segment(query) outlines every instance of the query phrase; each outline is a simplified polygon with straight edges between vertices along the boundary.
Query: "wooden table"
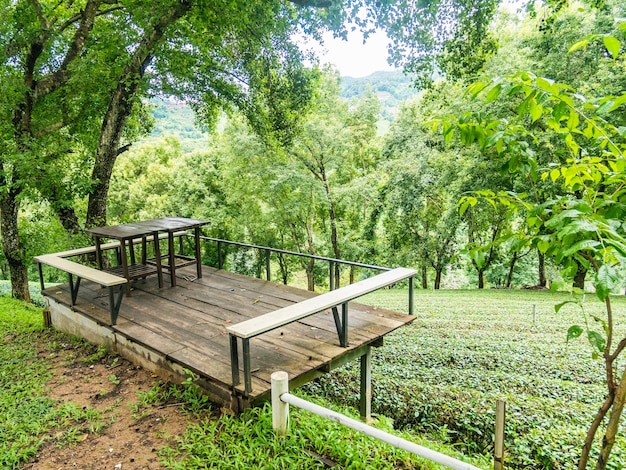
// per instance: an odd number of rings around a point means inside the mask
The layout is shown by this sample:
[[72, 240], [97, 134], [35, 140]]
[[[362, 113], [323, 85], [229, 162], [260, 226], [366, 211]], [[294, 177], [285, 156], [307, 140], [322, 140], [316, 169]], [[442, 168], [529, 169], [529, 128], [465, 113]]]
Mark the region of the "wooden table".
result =
[[[120, 245], [118, 266], [107, 268], [106, 271], [131, 280], [143, 278], [156, 273], [158, 277], [159, 287], [163, 286], [161, 258], [158, 235], [158, 229], [149, 225], [131, 224], [122, 224], [113, 226], [98, 227], [86, 230], [94, 237], [96, 248], [96, 261], [100, 270], [105, 270], [104, 266], [101, 246], [103, 238], [118, 240]], [[156, 263], [152, 264], [147, 263], [146, 247], [147, 237], [151, 237], [154, 245]], [[142, 248], [141, 261], [137, 263], [134, 250], [134, 239], [142, 239]], [[126, 283], [126, 292], [130, 295], [130, 283]], [[127, 261], [130, 255], [130, 263]]]
[[[197, 278], [202, 278], [202, 271], [200, 241], [200, 228], [210, 222], [207, 221], [178, 217], [164, 217], [166, 218], [154, 219], [136, 223], [135, 225], [151, 230], [167, 233], [168, 243], [168, 253], [162, 256], [162, 260], [155, 260], [161, 265], [163, 269], [169, 270], [171, 283], [172, 287], [176, 285], [176, 280], [175, 273], [177, 268], [194, 264], [196, 265]], [[194, 230], [194, 245], [195, 256], [186, 256], [182, 253], [176, 254], [174, 246], [174, 235], [178, 232]], [[155, 250], [155, 258], [157, 257]]]
[[[170, 271], [171, 286], [176, 286], [176, 269], [180, 267], [195, 264], [198, 279], [202, 277], [200, 240], [200, 228], [210, 222], [206, 221], [179, 217], [166, 217], [127, 224], [93, 228], [86, 231], [94, 237], [96, 246], [96, 257], [99, 268], [103, 270], [101, 239], [105, 238], [118, 240], [121, 246], [119, 266], [106, 269], [129, 280], [141, 278], [154, 274], [158, 274], [159, 287], [163, 287], [162, 274], [162, 268]], [[194, 230], [195, 257], [186, 256], [181, 253], [176, 254], [174, 246], [174, 234], [189, 230]], [[159, 233], [166, 233], [168, 241], [168, 254], [161, 255], [159, 240]], [[136, 262], [133, 240], [142, 239], [142, 253], [140, 263]], [[147, 260], [146, 251], [146, 238], [151, 236], [154, 246], [154, 258]], [[130, 265], [126, 251], [127, 246], [130, 258]], [[128, 283], [127, 293], [131, 292]]]

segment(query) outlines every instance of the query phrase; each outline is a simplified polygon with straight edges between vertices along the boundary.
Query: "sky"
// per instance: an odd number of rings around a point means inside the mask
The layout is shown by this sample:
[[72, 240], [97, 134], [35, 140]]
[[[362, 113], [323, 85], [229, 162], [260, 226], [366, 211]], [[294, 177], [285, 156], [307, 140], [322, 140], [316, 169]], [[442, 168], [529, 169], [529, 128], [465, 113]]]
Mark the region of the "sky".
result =
[[324, 46], [316, 45], [310, 38], [307, 42], [307, 46], [313, 47], [317, 52], [321, 64], [329, 63], [334, 65], [339, 72], [341, 76], [363, 77], [377, 71], [389, 71], [395, 69], [387, 63], [387, 46], [388, 40], [386, 34], [380, 31], [369, 36], [365, 44], [363, 44], [363, 36], [357, 31], [348, 33], [348, 41], [333, 38], [331, 32], [324, 35]]

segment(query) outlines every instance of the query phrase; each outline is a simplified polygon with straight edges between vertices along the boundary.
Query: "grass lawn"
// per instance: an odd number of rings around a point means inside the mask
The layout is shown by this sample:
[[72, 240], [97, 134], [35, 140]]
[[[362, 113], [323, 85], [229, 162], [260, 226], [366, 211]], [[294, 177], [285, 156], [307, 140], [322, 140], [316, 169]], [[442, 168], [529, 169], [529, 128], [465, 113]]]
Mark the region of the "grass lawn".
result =
[[[416, 291], [415, 302], [416, 322], [385, 338], [385, 346], [376, 350], [373, 359], [374, 411], [394, 419], [396, 427], [418, 433], [427, 433], [433, 437], [453, 444], [470, 455], [489, 454], [493, 451], [493, 433], [496, 400], [500, 398], [507, 400], [507, 434], [508, 464], [513, 468], [574, 468], [587, 428], [604, 397], [602, 360], [593, 360], [591, 347], [582, 337], [565, 344], [567, 330], [572, 324], [585, 325], [585, 316], [578, 306], [568, 305], [555, 314], [555, 305], [568, 299], [567, 295], [542, 291], [473, 290], [469, 291]], [[354, 364], [307, 387], [310, 392], [356, 406], [358, 395], [358, 365]], [[407, 310], [407, 292], [400, 290], [378, 292], [367, 297], [368, 303], [402, 311]], [[618, 296], [612, 300], [621, 339], [626, 334], [626, 298]], [[585, 312], [591, 327], [601, 332], [601, 327], [590, 318], [594, 314], [602, 317], [602, 305], [594, 295], [588, 295], [585, 301]], [[623, 431], [614, 447], [612, 468], [626, 468], [626, 439]], [[618, 370], [622, 371], [625, 364], [623, 359]]]
[[[457, 456], [465, 454], [470, 462], [482, 468], [490, 468], [496, 399], [507, 400], [507, 468], [574, 468], [586, 430], [604, 394], [602, 363], [592, 359], [590, 346], [580, 338], [566, 345], [566, 330], [573, 324], [585, 325], [585, 317], [578, 307], [569, 304], [555, 314], [554, 305], [567, 299], [566, 295], [532, 291], [485, 290], [481, 291], [415, 291], [416, 322], [386, 337], [384, 346], [375, 350], [373, 361], [374, 412], [380, 416], [379, 425], [412, 440], [439, 451]], [[290, 435], [285, 439], [276, 438], [271, 428], [271, 411], [268, 405], [236, 417], [210, 409], [195, 417], [175, 445], [160, 452], [163, 467], [181, 469], [210, 468], [325, 468], [319, 457], [338, 464], [336, 468], [366, 469], [437, 468], [333, 423], [292, 408]], [[0, 300], [0, 468], [17, 468], [33, 456], [52, 435], [58, 445], [73, 446], [76, 430], [98, 434], [107, 426], [93, 410], [46, 397], [47, 363], [37, 355], [36, 345], [49, 340], [50, 333], [41, 329], [41, 310], [4, 298]], [[296, 393], [341, 412], [353, 414], [358, 402], [358, 360], [350, 365], [311, 384]], [[407, 290], [384, 290], [366, 297], [369, 303], [401, 311], [407, 310]], [[626, 440], [622, 431], [614, 448], [612, 468], [626, 468]], [[156, 385], [145, 406], [158, 406], [173, 395], [166, 386]], [[614, 298], [614, 306], [621, 335], [626, 335], [626, 298]], [[602, 313], [602, 305], [591, 295], [585, 305], [586, 317]], [[184, 390], [177, 392], [176, 401], [197, 400], [197, 396]]]

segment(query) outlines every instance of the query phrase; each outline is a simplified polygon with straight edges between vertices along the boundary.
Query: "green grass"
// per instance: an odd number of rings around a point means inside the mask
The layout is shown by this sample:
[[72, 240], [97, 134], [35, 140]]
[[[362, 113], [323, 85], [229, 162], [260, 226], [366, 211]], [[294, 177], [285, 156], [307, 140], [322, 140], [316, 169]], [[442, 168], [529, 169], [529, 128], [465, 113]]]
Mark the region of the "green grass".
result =
[[[371, 469], [389, 470], [410, 468], [423, 469], [441, 468], [436, 465], [330, 421], [291, 406], [289, 431], [285, 437], [278, 437], [272, 430], [271, 406], [267, 405], [262, 408], [248, 410], [239, 417], [223, 415], [217, 419], [207, 419], [198, 424], [190, 426], [181, 438], [176, 449], [169, 448], [161, 452], [162, 464], [177, 470], [187, 470], [203, 468], [230, 469], [323, 469], [327, 467], [320, 457], [335, 464], [338, 469], [364, 470]], [[377, 427], [390, 431], [435, 450], [459, 457], [459, 453], [451, 447], [393, 431], [388, 420], [381, 420]], [[326, 400], [311, 397], [299, 392], [301, 397], [356, 418], [354, 411]], [[488, 469], [488, 462], [483, 459], [469, 459], [474, 464]]]
[[[591, 348], [581, 339], [565, 344], [566, 330], [573, 324], [585, 324], [580, 310], [568, 305], [557, 314], [553, 307], [567, 297], [546, 292], [486, 290], [480, 291], [415, 291], [416, 322], [386, 337], [384, 347], [375, 349], [373, 360], [373, 406], [382, 427], [418, 443], [485, 468], [490, 468], [496, 399], [507, 400], [507, 468], [565, 469], [574, 468], [585, 432], [604, 394], [602, 362], [591, 358]], [[161, 451], [162, 464], [175, 469], [216, 468], [324, 468], [318, 456], [337, 462], [337, 468], [363, 469], [432, 468], [436, 466], [306, 412], [292, 408], [289, 435], [278, 439], [272, 431], [270, 406], [251, 410], [238, 417], [225, 415], [215, 418], [204, 397], [198, 394], [191, 379], [181, 386], [160, 385], [138, 397], [137, 415], [162, 402], [180, 403], [200, 422], [189, 426], [176, 447]], [[45, 335], [49, 341], [65, 342], [72, 339], [42, 331], [40, 309], [0, 297], [0, 468], [18, 468], [47, 441], [54, 438], [56, 445], [71, 445], [83, 431], [100, 427], [98, 415], [69, 403], [59, 404], [46, 397], [45, 384], [49, 376], [45, 359], [38, 357], [36, 345]], [[349, 366], [314, 382], [297, 394], [337, 411], [353, 415], [358, 402], [358, 360]], [[369, 303], [400, 311], [407, 310], [407, 290], [385, 290], [367, 297]], [[626, 439], [621, 431], [610, 468], [626, 467]], [[620, 297], [613, 300], [621, 335], [626, 334], [626, 299]], [[590, 296], [586, 306], [587, 314], [600, 314], [603, 306]], [[107, 351], [99, 350], [84, 360], [96, 360]]]
[[[580, 339], [566, 344], [566, 331], [573, 324], [585, 324], [580, 309], [568, 305], [555, 314], [554, 305], [567, 299], [566, 295], [547, 292], [487, 290], [481, 291], [417, 291], [415, 301], [417, 320], [410, 326], [399, 330], [386, 338], [384, 347], [376, 350], [373, 359], [373, 411], [393, 418], [396, 427], [416, 433], [426, 433], [440, 438], [470, 455], [487, 455], [492, 452], [496, 400], [500, 398], [507, 400], [507, 435], [508, 463], [511, 468], [574, 468], [587, 428], [604, 396], [602, 361], [592, 359], [590, 346]], [[308, 386], [309, 392], [355, 406], [358, 398], [358, 363], [347, 367]], [[365, 299], [368, 303], [401, 311], [407, 311], [407, 291], [395, 290], [376, 293]], [[624, 468], [626, 464], [626, 439], [622, 433], [614, 448], [612, 468]], [[624, 335], [626, 324], [626, 299], [619, 297], [613, 300], [620, 331]], [[602, 306], [593, 295], [586, 299], [586, 313], [602, 314]]]
[[0, 468], [7, 469], [16, 468], [34, 455], [44, 442], [54, 437], [58, 446], [73, 443], [78, 430], [85, 428], [90, 430], [99, 426], [99, 415], [92, 410], [79, 407], [71, 403], [58, 404], [46, 396], [45, 385], [51, 374], [44, 359], [39, 358], [36, 346], [42, 335], [42, 318], [41, 309], [4, 297], [0, 297], [0, 340], [2, 344], [0, 348]]

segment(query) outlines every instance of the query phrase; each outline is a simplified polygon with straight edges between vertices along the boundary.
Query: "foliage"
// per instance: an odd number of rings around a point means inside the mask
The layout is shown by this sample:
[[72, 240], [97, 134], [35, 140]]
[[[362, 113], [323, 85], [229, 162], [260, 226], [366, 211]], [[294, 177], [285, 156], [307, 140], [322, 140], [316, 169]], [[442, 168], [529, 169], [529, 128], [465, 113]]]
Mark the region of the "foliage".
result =
[[[529, 196], [512, 192], [481, 192], [476, 196], [483, 197], [492, 204], [499, 203], [523, 212], [526, 216], [528, 242], [556, 260], [562, 267], [561, 273], [565, 279], [576, 279], [581, 272], [592, 271], [596, 294], [606, 305], [604, 314], [592, 316], [596, 323], [570, 327], [568, 336], [571, 340], [585, 333], [594, 354], [604, 358], [607, 395], [588, 430], [579, 462], [579, 468], [585, 468], [589, 460], [594, 438], [607, 415], [601, 452], [597, 459], [597, 468], [605, 468], [613, 448], [626, 397], [626, 369], [621, 373], [618, 359], [626, 345], [626, 336], [621, 337], [616, 325], [610, 294], [620, 287], [620, 270], [626, 259], [626, 232], [623, 224], [626, 208], [623, 189], [626, 182], [626, 142], [621, 124], [626, 94], [587, 97], [571, 86], [525, 72], [487, 82], [475, 82], [467, 90], [474, 97], [484, 92], [486, 104], [502, 96], [519, 102], [514, 119], [498, 119], [484, 113], [481, 117], [468, 115], [444, 124], [444, 132], [449, 140], [457, 129], [460, 139], [466, 143], [476, 142], [483, 148], [492, 148], [507, 160], [505, 167], [510, 172], [524, 176], [531, 182], [550, 180], [560, 186], [551, 200], [537, 200], [537, 190]], [[581, 49], [594, 40], [602, 41], [610, 61], [620, 60], [621, 41], [612, 35], [593, 35], [572, 46], [571, 52]], [[558, 137], [562, 144], [548, 164], [536, 159], [533, 147], [543, 142], [535, 136], [544, 133]], [[462, 208], [474, 206], [479, 200], [474, 196], [467, 196], [461, 203]]]
[[[604, 366], [601, 360], [590, 361], [588, 350], [581, 342], [566, 342], [566, 331], [571, 324], [583, 321], [580, 311], [569, 304], [556, 313], [552, 305], [570, 299], [566, 293], [552, 293], [548, 291], [460, 290], [435, 291], [417, 290], [415, 294], [416, 321], [386, 337], [384, 346], [373, 350], [373, 411], [393, 420], [395, 428], [420, 433], [453, 445], [469, 455], [484, 454], [486, 459], [492, 454], [496, 399], [505, 399], [507, 403], [506, 438], [507, 468], [535, 468], [574, 469], [588, 421], [605, 393], [602, 374]], [[306, 386], [305, 391], [339, 402], [357, 406], [359, 389], [359, 368], [357, 362]], [[366, 303], [400, 311], [407, 311], [407, 291], [402, 289], [374, 293], [363, 299]], [[611, 468], [618, 469], [626, 465], [626, 435], [617, 436]], [[626, 333], [626, 298], [615, 298], [616, 321], [622, 333]], [[603, 304], [592, 297], [585, 302], [588, 316], [602, 314]]]
[[[239, 417], [223, 415], [217, 419], [208, 419], [197, 425], [191, 425], [180, 439], [178, 447], [160, 452], [162, 460], [169, 468], [178, 469], [205, 468], [207, 462], [211, 462], [211, 467], [242, 469], [250, 468], [269, 469], [317, 469], [326, 468], [325, 462], [333, 462], [338, 468], [367, 469], [421, 468], [425, 469], [438, 468], [434, 464], [382, 443], [330, 421], [291, 406], [289, 430], [285, 437], [278, 437], [272, 429], [271, 407], [267, 405], [261, 408], [249, 410]], [[343, 413], [347, 411], [322, 400], [298, 393], [303, 398]], [[420, 444], [451, 455], [457, 455], [452, 449], [439, 446], [431, 442], [421, 442], [417, 440]], [[377, 426], [390, 432], [388, 423], [381, 419]], [[404, 438], [415, 439], [402, 433]], [[354, 411], [346, 413], [354, 417]]]
[[100, 426], [98, 413], [88, 408], [82, 408], [70, 403], [58, 404], [46, 396], [45, 385], [50, 373], [45, 360], [38, 359], [36, 343], [42, 330], [40, 310], [21, 302], [0, 296], [0, 336], [2, 340], [0, 351], [0, 464], [3, 468], [17, 468], [35, 454], [39, 448], [48, 441], [56, 438], [58, 445], [65, 445], [72, 442], [72, 436], [81, 429], [96, 429]]

